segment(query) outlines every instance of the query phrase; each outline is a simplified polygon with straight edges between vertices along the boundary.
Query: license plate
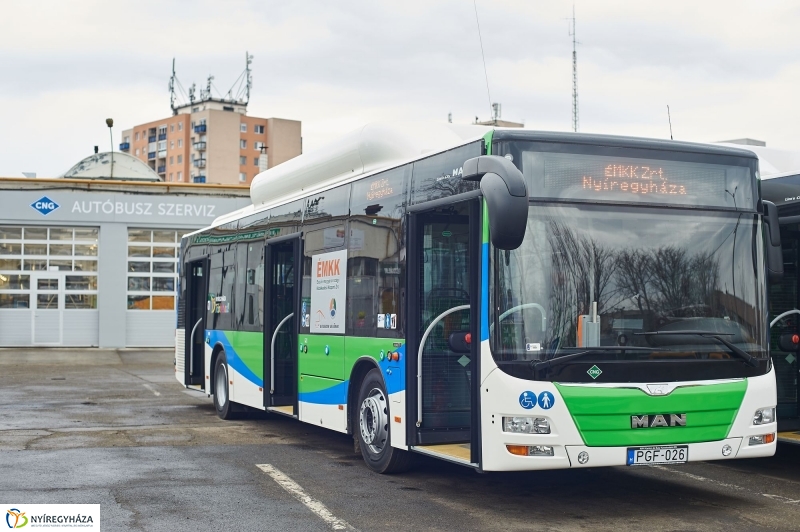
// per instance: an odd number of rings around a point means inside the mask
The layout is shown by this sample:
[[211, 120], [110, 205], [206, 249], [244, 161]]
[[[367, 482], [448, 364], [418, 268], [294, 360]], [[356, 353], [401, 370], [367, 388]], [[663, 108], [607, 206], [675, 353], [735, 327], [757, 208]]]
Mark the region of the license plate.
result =
[[667, 464], [684, 463], [688, 461], [688, 446], [683, 445], [681, 446], [656, 446], [632, 448], [628, 448], [627, 453], [627, 465], [646, 465]]

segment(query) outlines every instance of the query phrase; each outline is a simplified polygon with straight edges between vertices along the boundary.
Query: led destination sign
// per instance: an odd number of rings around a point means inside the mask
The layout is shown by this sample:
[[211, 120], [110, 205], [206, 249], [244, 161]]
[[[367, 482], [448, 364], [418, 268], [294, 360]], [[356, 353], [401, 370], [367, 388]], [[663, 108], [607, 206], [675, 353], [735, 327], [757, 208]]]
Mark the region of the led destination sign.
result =
[[626, 192], [639, 194], [687, 195], [687, 185], [670, 181], [663, 167], [640, 166], [636, 165], [608, 164], [605, 168], [602, 177], [598, 177], [590, 175], [582, 175], [582, 189], [598, 192], [603, 191], [611, 191]]
[[371, 201], [392, 195], [394, 191], [389, 180], [385, 178], [380, 178], [369, 183], [369, 188], [366, 192], [366, 200]]
[[522, 152], [523, 175], [527, 178], [530, 196], [635, 202], [702, 205], [752, 209], [754, 202], [754, 177], [749, 167], [718, 164], [695, 161], [666, 160], [566, 153]]

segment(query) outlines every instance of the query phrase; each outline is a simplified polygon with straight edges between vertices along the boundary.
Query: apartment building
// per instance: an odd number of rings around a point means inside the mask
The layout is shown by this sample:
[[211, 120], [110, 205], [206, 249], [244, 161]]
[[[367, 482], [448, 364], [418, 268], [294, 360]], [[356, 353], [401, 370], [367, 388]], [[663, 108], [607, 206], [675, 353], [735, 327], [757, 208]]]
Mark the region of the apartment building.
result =
[[302, 148], [300, 121], [275, 118], [263, 118], [246, 116], [246, 104], [213, 98], [209, 98], [176, 108], [173, 116], [139, 125], [122, 132], [122, 141], [118, 148], [143, 161], [166, 182], [235, 184], [248, 185], [258, 173], [299, 155]]

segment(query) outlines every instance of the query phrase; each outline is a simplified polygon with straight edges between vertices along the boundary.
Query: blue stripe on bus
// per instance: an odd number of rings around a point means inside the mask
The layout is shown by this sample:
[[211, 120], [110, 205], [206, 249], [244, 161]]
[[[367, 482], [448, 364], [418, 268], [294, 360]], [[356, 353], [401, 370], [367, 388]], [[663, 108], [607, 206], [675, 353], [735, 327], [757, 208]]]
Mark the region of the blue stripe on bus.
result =
[[333, 405], [346, 404], [347, 392], [350, 381], [344, 381], [325, 389], [312, 392], [302, 392], [298, 394], [298, 400], [301, 402]]
[[225, 351], [228, 366], [247, 379], [259, 387], [263, 387], [263, 379], [254, 374], [251, 369], [247, 367], [242, 359], [238, 355], [235, 350], [226, 337], [224, 331], [210, 330], [206, 330], [206, 337], [207, 343], [212, 346], [218, 343], [222, 345]]
[[481, 342], [489, 339], [489, 322], [488, 318], [489, 314], [489, 243], [483, 243], [482, 246], [481, 297], [482, 301], [481, 324]]

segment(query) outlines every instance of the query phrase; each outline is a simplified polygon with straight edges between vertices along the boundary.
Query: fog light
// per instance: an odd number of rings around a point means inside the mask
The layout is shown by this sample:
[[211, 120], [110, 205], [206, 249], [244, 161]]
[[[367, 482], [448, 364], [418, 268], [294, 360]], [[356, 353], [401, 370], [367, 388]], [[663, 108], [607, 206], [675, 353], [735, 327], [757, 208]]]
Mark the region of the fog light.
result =
[[775, 421], [775, 407], [769, 407], [767, 408], [763, 408], [756, 410], [753, 419], [753, 425], [759, 425], [771, 423]]
[[769, 434], [754, 436], [749, 437], [749, 445], [751, 446], [758, 445], [767, 444], [771, 443], [775, 441], [775, 436], [774, 432]]
[[528, 454], [531, 456], [554, 456], [554, 450], [552, 446], [544, 446], [539, 445], [535, 446], [528, 446]]
[[589, 455], [587, 452], [583, 451], [581, 452], [580, 452], [577, 458], [579, 463], [579, 464], [583, 465], [587, 463], [589, 460]]
[[541, 434], [550, 434], [550, 428], [549, 420], [545, 418], [523, 417], [514, 416], [516, 417], [503, 417], [503, 431], [510, 433]]
[[544, 446], [538, 445], [534, 446], [514, 445], [506, 445], [508, 451], [512, 454], [520, 456], [554, 456], [554, 448], [551, 446]]
[[732, 448], [730, 445], [726, 444], [722, 447], [722, 455], [725, 457], [729, 456], [732, 452]]

